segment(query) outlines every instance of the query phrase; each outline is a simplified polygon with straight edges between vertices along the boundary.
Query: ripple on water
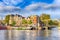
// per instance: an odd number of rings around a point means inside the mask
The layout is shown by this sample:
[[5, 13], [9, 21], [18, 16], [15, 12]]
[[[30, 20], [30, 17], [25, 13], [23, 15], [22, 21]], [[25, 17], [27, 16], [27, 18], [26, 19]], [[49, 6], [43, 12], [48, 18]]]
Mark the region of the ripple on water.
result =
[[0, 30], [0, 40], [60, 40], [60, 30], [54, 29], [52, 30]]

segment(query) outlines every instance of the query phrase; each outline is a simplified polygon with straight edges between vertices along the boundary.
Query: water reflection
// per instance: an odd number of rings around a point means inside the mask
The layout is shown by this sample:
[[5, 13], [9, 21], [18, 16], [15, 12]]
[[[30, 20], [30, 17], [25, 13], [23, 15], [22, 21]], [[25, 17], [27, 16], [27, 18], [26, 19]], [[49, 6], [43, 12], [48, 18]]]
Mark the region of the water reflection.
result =
[[52, 29], [54, 30], [42, 30], [44, 31], [40, 30], [0, 30], [0, 40], [60, 40], [60, 30]]

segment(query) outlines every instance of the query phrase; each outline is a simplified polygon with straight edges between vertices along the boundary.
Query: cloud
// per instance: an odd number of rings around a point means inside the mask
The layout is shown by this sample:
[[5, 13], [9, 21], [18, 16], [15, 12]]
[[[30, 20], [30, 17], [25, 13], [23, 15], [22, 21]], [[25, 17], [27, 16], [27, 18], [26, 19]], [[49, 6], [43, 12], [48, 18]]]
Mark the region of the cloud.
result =
[[4, 6], [6, 5], [2, 2], [0, 2], [0, 6]]
[[[54, 0], [53, 3], [50, 4], [46, 3], [36, 2], [38, 3], [33, 3], [25, 7], [25, 11], [29, 11], [28, 12], [30, 11], [31, 14], [38, 14], [39, 15], [43, 13], [45, 13], [50, 14], [52, 19], [54, 18], [58, 18], [59, 20], [60, 16], [59, 17], [60, 13], [60, 0]], [[34, 12], [35, 13], [33, 13], [33, 12]]]
[[[0, 15], [2, 13], [7, 13], [5, 14], [10, 13], [20, 13], [22, 9], [21, 10], [20, 6], [16, 7], [18, 6], [14, 6], [22, 2], [24, 1], [22, 0], [4, 0], [0, 1]], [[2, 14], [2, 15], [3, 15], [4, 14]]]
[[36, 3], [30, 4], [30, 5], [25, 7], [26, 10], [32, 11], [36, 11], [46, 9], [48, 4], [44, 3], [42, 3], [38, 2], [40, 3]]
[[[59, 4], [60, 4], [60, 0], [54, 0], [53, 3], [49, 4], [48, 3], [44, 3], [44, 2], [35, 2], [33, 1], [34, 2], [27, 5], [24, 9], [23, 8], [21, 9], [20, 6], [17, 7], [15, 6], [16, 5], [22, 2], [24, 5], [22, 5], [22, 7], [25, 5], [23, 2], [23, 0], [3, 0], [3, 2], [0, 2], [0, 15], [3, 15], [3, 16], [10, 13], [10, 14], [12, 13], [15, 14], [15, 13], [19, 13], [19, 14], [22, 13], [23, 16], [33, 15], [33, 14], [38, 14], [39, 15], [43, 13], [47, 13], [49, 14], [52, 15], [52, 18], [56, 17], [55, 18], [60, 18], [56, 16], [59, 16], [59, 13], [60, 13], [60, 5]], [[4, 13], [4, 15], [2, 13]], [[27, 4], [27, 3], [26, 4]]]
[[60, 0], [54, 0], [54, 1], [51, 5], [51, 7], [60, 8]]
[[58, 9], [60, 9], [60, 0], [53, 0], [55, 1], [51, 4], [48, 5], [50, 6], [46, 6], [50, 9], [55, 9], [53, 10]]
[[25, 9], [31, 11], [35, 11], [46, 10], [55, 10], [60, 9], [60, 0], [54, 0], [54, 2], [50, 4], [38, 2], [37, 3], [33, 3], [25, 7]]
[[0, 13], [12, 13], [19, 12], [17, 13], [21, 12], [21, 8], [12, 6], [0, 6]]
[[60, 5], [60, 0], [54, 0], [53, 4], [58, 5]]
[[[0, 7], [1, 5], [4, 6], [5, 5], [10, 6], [16, 5], [24, 1], [22, 0], [2, 0], [2, 2], [0, 2]], [[4, 5], [2, 5], [3, 3]]]

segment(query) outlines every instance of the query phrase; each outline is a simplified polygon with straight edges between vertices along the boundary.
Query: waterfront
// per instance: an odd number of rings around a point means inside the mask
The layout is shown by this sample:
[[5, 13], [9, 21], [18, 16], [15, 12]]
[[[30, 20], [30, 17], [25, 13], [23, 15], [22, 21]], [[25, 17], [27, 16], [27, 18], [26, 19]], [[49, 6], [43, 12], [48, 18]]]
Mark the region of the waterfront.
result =
[[0, 30], [0, 40], [60, 40], [60, 30], [56, 29], [58, 28], [54, 28], [51, 30]]

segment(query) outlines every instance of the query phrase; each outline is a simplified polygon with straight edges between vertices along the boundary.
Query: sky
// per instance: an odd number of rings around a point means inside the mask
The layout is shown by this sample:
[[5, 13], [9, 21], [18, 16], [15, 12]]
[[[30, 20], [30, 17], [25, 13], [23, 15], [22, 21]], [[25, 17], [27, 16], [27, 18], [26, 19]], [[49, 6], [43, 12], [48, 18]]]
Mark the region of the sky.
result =
[[25, 17], [32, 15], [39, 15], [39, 16], [43, 13], [50, 14], [52, 19], [57, 19], [55, 18], [60, 19], [60, 0], [0, 0], [0, 17], [4, 17], [8, 14], [19, 14]]

